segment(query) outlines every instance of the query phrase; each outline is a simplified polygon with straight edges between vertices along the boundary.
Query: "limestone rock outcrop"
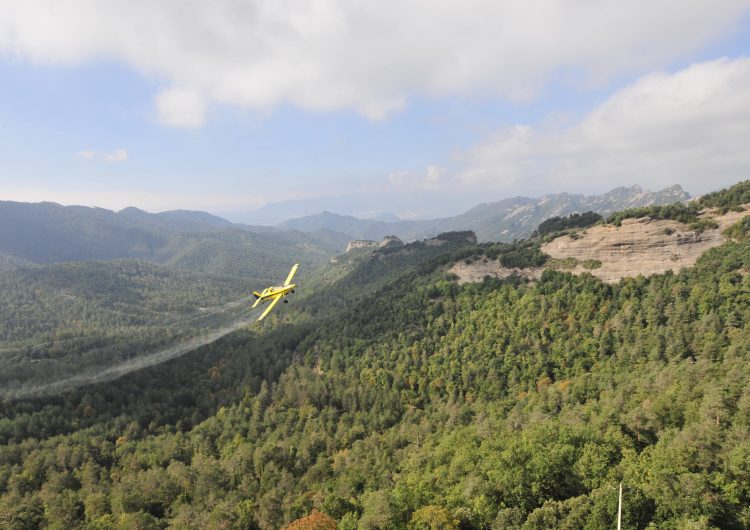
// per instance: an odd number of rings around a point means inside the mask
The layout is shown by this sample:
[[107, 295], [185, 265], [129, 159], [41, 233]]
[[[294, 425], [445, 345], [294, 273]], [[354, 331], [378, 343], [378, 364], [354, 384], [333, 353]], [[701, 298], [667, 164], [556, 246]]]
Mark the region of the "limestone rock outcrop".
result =
[[468, 263], [463, 260], [457, 262], [450, 268], [448, 272], [457, 275], [459, 284], [479, 282], [483, 281], [486, 276], [497, 278], [505, 278], [516, 275], [533, 280], [539, 279], [544, 269], [540, 267], [538, 268], [509, 268], [505, 267], [497, 260], [491, 260], [486, 258], [482, 258]]
[[[700, 230], [691, 229], [689, 225], [671, 220], [656, 220], [648, 218], [624, 219], [619, 227], [611, 224], [597, 225], [566, 236], [559, 237], [543, 245], [540, 249], [552, 258], [544, 268], [561, 268], [575, 274], [589, 273], [606, 282], [613, 283], [626, 277], [659, 274], [670, 270], [676, 272], [683, 268], [692, 266], [704, 252], [725, 242], [724, 230], [750, 213], [750, 209], [747, 204], [743, 211], [720, 214], [715, 211], [704, 211], [700, 217], [715, 222], [719, 227]], [[487, 276], [505, 278], [514, 274], [537, 280], [541, 275], [543, 268], [514, 269], [503, 267], [498, 261], [480, 258], [470, 262], [462, 261], [455, 263], [449, 271], [457, 275], [460, 283], [481, 281]]]
[[378, 248], [383, 249], [387, 249], [399, 247], [405, 246], [404, 245], [403, 241], [394, 235], [385, 236], [383, 240], [378, 244]]
[[348, 243], [347, 247], [345, 252], [348, 253], [353, 250], [358, 249], [368, 249], [366, 248], [376, 249], [379, 245], [377, 241], [363, 240], [353, 240]]
[[670, 270], [676, 272], [685, 267], [692, 266], [704, 252], [725, 242], [722, 231], [744, 216], [747, 212], [732, 212], [721, 216], [705, 215], [719, 224], [719, 228], [701, 231], [691, 230], [688, 225], [673, 220], [654, 220], [647, 218], [623, 220], [620, 227], [609, 225], [598, 225], [585, 230], [579, 234], [557, 238], [541, 247], [542, 252], [559, 259], [574, 258], [579, 262], [590, 260], [601, 262], [601, 267], [586, 269], [579, 265], [572, 269], [573, 273], [589, 272], [606, 282], [615, 282], [625, 277], [659, 274]]

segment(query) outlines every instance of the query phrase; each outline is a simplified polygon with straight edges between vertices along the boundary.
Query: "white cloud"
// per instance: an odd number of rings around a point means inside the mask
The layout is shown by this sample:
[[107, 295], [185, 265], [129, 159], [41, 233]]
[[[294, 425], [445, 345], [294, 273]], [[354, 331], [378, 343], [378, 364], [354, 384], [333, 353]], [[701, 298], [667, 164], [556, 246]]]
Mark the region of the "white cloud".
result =
[[325, 0], [302, 2], [291, 0], [217, 0], [200, 2], [132, 0], [69, 0], [4, 0], [0, 16], [0, 51], [41, 62], [72, 64], [100, 59], [123, 61], [144, 74], [164, 80], [172, 87], [155, 98], [161, 120], [168, 125], [195, 127], [203, 123], [206, 100], [255, 109], [268, 109], [285, 102], [310, 110], [352, 109], [377, 120], [403, 107], [410, 97], [481, 96], [512, 98], [531, 98], [548, 80], [563, 78], [575, 83], [596, 82], [617, 74], [648, 71], [687, 54], [730, 30], [733, 23], [748, 9], [748, 0], [650, 0], [575, 2], [563, 0], [403, 0], [386, 2]]
[[122, 162], [128, 160], [128, 153], [125, 149], [119, 148], [110, 153], [103, 153], [99, 156], [103, 161], [110, 162]]
[[128, 151], [122, 148], [118, 148], [113, 151], [108, 153], [104, 152], [98, 152], [91, 150], [84, 150], [77, 152], [74, 158], [86, 160], [99, 160], [107, 162], [125, 162], [128, 158]]
[[95, 159], [97, 155], [95, 151], [89, 150], [82, 150], [84, 151], [79, 151], [75, 156], [76, 158], [81, 159], [91, 160]]
[[618, 91], [575, 124], [565, 129], [551, 132], [520, 125], [498, 132], [471, 149], [457, 155], [456, 180], [465, 187], [498, 189], [515, 192], [526, 190], [563, 190], [603, 188], [634, 182], [653, 188], [680, 182], [690, 190], [700, 192], [750, 177], [750, 151], [747, 147], [750, 127], [750, 58], [724, 59], [695, 64], [674, 74], [662, 73], [651, 74]]
[[429, 165], [424, 172], [418, 172], [405, 170], [391, 173], [388, 178], [390, 184], [398, 191], [432, 191], [444, 189], [454, 181], [447, 172], [446, 168], [434, 165]]
[[206, 105], [204, 98], [197, 91], [188, 89], [167, 89], [160, 92], [155, 98], [159, 122], [170, 127], [198, 128], [204, 125]]

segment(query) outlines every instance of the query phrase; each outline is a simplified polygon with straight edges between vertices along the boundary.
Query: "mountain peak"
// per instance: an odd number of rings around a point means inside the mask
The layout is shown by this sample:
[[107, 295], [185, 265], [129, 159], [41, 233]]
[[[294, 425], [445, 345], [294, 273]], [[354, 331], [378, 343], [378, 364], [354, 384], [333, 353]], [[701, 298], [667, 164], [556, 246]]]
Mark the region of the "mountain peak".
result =
[[587, 196], [582, 194], [558, 193], [535, 198], [516, 196], [493, 202], [480, 203], [462, 214], [452, 217], [421, 221], [362, 219], [352, 216], [338, 215], [326, 210], [319, 214], [289, 220], [278, 226], [308, 232], [318, 229], [327, 229], [339, 232], [357, 240], [378, 240], [391, 233], [407, 241], [433, 237], [442, 232], [473, 230], [480, 241], [510, 241], [529, 236], [539, 224], [549, 218], [591, 211], [605, 215], [624, 209], [686, 201], [690, 196], [677, 184], [658, 191], [645, 191], [638, 185], [617, 187], [603, 194]]
[[118, 214], [127, 215], [148, 215], [148, 212], [145, 211], [133, 206], [129, 206], [117, 212]]

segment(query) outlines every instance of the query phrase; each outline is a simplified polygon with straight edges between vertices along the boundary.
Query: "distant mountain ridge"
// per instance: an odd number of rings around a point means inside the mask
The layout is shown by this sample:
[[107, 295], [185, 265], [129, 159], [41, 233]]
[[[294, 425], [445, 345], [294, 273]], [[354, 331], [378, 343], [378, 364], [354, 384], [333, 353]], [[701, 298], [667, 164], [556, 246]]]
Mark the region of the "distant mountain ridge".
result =
[[495, 202], [480, 204], [462, 214], [452, 217], [429, 220], [411, 221], [403, 220], [390, 222], [373, 219], [362, 219], [352, 216], [340, 215], [325, 211], [318, 214], [289, 220], [276, 226], [280, 228], [297, 230], [305, 232], [325, 229], [343, 233], [354, 239], [380, 240], [387, 235], [395, 235], [406, 240], [429, 238], [443, 232], [463, 230], [473, 230], [480, 241], [511, 241], [529, 236], [541, 222], [551, 217], [592, 211], [605, 215], [627, 208], [683, 202], [690, 199], [690, 195], [680, 185], [673, 185], [658, 191], [645, 191], [639, 186], [619, 187], [601, 195], [588, 196], [581, 194], [559, 193], [538, 198], [514, 197]]
[[277, 266], [284, 268], [296, 261], [310, 266], [325, 263], [331, 256], [345, 250], [349, 237], [327, 230], [299, 232], [271, 227], [257, 227], [233, 223], [208, 213], [180, 210], [153, 214], [132, 207], [116, 212], [107, 209], [78, 206], [63, 206], [53, 203], [25, 203], [0, 201], [0, 270], [9, 270], [30, 264], [48, 264], [64, 262], [124, 259], [140, 259], [194, 271], [265, 279]]
[[691, 196], [679, 186], [672, 186], [656, 192], [644, 191], [638, 186], [616, 188], [603, 195], [588, 196], [563, 193], [537, 198], [515, 197], [496, 202], [480, 204], [460, 215], [439, 219], [414, 221], [397, 219], [394, 215], [367, 220], [325, 211], [315, 215], [290, 220], [274, 227], [237, 224], [206, 212], [182, 210], [150, 213], [131, 206], [116, 212], [107, 209], [44, 203], [0, 202], [0, 270], [9, 270], [34, 264], [121, 259], [141, 259], [186, 269], [219, 274], [262, 277], [277, 264], [298, 259], [309, 265], [321, 264], [332, 255], [341, 253], [351, 239], [380, 240], [391, 234], [408, 241], [430, 238], [447, 231], [473, 230], [480, 241], [511, 241], [529, 236], [541, 222], [551, 217], [591, 210], [604, 215], [631, 207], [663, 204], [687, 200]]

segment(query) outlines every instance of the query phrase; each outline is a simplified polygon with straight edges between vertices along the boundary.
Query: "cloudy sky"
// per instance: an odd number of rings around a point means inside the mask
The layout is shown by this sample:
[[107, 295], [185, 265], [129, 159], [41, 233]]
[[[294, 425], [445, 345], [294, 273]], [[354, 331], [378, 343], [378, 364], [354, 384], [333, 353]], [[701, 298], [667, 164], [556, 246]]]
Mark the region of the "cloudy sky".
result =
[[94, 205], [117, 209], [133, 204], [151, 211], [179, 208], [202, 209], [236, 218], [268, 203], [289, 201], [358, 214], [388, 211], [404, 216], [449, 215], [478, 202], [521, 194], [531, 196], [560, 191], [598, 193], [619, 185], [639, 185], [650, 190], [679, 183], [694, 195], [750, 177], [750, 0], [407, 0], [374, 2], [353, 0], [160, 0], [0, 0], [0, 199]]

